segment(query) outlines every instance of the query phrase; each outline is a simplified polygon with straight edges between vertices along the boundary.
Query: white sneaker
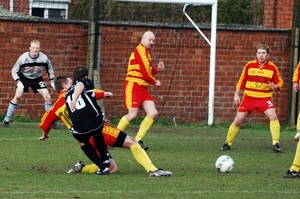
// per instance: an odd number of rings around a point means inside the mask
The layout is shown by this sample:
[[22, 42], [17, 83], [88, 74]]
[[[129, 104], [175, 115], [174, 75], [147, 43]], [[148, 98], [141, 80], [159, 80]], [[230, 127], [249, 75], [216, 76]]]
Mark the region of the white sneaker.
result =
[[82, 161], [79, 161], [67, 171], [68, 174], [73, 173], [80, 173], [81, 172], [83, 167], [84, 167], [84, 165]]
[[157, 170], [150, 172], [149, 173], [150, 178], [151, 177], [166, 176], [167, 177], [172, 175], [172, 172], [168, 171], [165, 171], [161, 169], [157, 169]]
[[300, 132], [297, 132], [294, 137], [293, 140], [295, 141], [299, 141], [300, 137]]

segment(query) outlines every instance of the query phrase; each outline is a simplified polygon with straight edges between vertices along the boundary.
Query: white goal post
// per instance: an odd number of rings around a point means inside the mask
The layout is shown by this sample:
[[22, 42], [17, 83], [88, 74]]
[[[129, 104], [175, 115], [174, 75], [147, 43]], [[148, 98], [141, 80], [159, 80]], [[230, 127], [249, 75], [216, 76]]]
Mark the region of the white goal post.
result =
[[[204, 38], [210, 46], [210, 69], [209, 84], [209, 88], [208, 119], [208, 125], [212, 125], [213, 123], [214, 109], [214, 96], [215, 78], [216, 46], [216, 40], [217, 18], [217, 0], [114, 0], [112, 1], [134, 2], [165, 3], [181, 4], [185, 4], [183, 11], [185, 15], [193, 25]], [[200, 5], [211, 5], [212, 7], [211, 20], [211, 35], [210, 42], [193, 21], [189, 17], [185, 12], [185, 8], [187, 4]]]

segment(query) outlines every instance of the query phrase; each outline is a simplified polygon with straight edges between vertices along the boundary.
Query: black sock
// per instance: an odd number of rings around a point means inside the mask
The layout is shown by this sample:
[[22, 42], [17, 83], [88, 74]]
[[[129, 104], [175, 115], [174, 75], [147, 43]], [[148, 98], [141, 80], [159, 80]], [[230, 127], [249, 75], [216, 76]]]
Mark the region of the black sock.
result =
[[86, 156], [102, 170], [106, 169], [105, 168], [105, 166], [102, 161], [102, 160], [98, 155], [93, 147], [90, 143], [86, 143], [83, 147], [82, 145], [81, 148], [84, 152]]
[[109, 158], [106, 151], [106, 148], [103, 136], [101, 133], [100, 135], [98, 134], [94, 135], [93, 134], [94, 141], [99, 153], [100, 153], [101, 158], [103, 162], [107, 161], [108, 163], [109, 159]]

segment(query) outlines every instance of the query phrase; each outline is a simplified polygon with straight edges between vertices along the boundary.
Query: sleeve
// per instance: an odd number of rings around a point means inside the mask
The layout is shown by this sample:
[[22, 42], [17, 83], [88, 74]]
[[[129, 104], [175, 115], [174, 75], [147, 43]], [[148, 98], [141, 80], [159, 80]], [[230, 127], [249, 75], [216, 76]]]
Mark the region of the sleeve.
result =
[[24, 58], [25, 54], [22, 54], [18, 59], [14, 65], [11, 71], [12, 77], [15, 81], [19, 79], [18, 72], [20, 71], [20, 67], [24, 62]]
[[50, 81], [51, 80], [53, 80], [55, 76], [54, 73], [53, 67], [51, 62], [47, 56], [45, 54], [46, 58], [48, 67], [48, 72], [47, 70]]
[[273, 79], [274, 84], [277, 84], [279, 88], [280, 92], [282, 90], [283, 84], [283, 80], [279, 71], [277, 67], [275, 65], [274, 77], [274, 81]]
[[55, 122], [61, 119], [56, 115], [56, 111], [62, 106], [63, 106], [65, 102], [65, 98], [64, 97], [60, 95], [59, 98], [54, 104], [43, 116], [40, 123], [39, 123], [38, 127], [41, 128], [44, 133], [47, 134], [49, 133], [54, 123]]
[[156, 80], [152, 73], [153, 67], [152, 69], [151, 63], [148, 58], [147, 52], [146, 48], [139, 45], [134, 51], [135, 57], [137, 62], [139, 63], [140, 67], [140, 71], [142, 75], [144, 80], [150, 84], [156, 85]]
[[243, 90], [245, 87], [248, 77], [247, 78], [248, 74], [248, 68], [249, 64], [246, 64], [246, 65], [243, 70], [241, 74], [237, 84], [236, 87], [237, 88]]
[[104, 91], [103, 90], [95, 89], [94, 88], [94, 92], [95, 94], [96, 100], [99, 100], [103, 98], [104, 96]]
[[151, 70], [152, 75], [154, 75], [158, 73], [157, 69], [156, 68], [152, 68], [152, 72]]
[[296, 68], [292, 77], [292, 82], [294, 83], [298, 83], [299, 82], [300, 68], [300, 62], [299, 62]]

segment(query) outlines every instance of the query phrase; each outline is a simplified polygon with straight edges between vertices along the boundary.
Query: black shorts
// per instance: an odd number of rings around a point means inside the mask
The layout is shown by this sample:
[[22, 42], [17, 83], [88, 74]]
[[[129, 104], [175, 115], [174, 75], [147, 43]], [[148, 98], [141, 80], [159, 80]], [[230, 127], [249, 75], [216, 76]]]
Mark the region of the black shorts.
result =
[[20, 80], [23, 84], [24, 85], [24, 89], [23, 92], [27, 92], [29, 91], [29, 87], [31, 87], [34, 92], [34, 93], [38, 93], [37, 89], [43, 89], [47, 88], [47, 87], [44, 81], [42, 76], [34, 79], [29, 79], [20, 73], [19, 75], [20, 79]]

